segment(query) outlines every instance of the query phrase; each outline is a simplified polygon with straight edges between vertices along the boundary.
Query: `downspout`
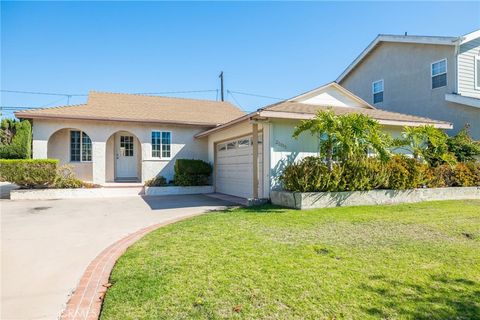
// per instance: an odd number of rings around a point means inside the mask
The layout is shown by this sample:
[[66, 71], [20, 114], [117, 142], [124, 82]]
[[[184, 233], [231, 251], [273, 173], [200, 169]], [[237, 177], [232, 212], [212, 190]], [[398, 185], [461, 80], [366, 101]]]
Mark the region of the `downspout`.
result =
[[455, 61], [455, 78], [454, 93], [456, 94], [460, 94], [459, 91], [459, 84], [458, 86], [459, 80], [459, 72], [458, 63], [460, 47], [460, 44], [463, 39], [462, 37], [458, 37], [457, 40], [454, 41], [455, 45], [454, 51]]

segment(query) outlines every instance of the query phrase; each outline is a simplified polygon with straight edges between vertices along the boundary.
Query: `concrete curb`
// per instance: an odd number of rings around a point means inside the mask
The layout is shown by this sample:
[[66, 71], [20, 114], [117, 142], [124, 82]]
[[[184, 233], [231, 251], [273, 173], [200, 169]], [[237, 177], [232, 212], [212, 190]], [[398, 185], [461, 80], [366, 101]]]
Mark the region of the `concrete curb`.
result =
[[154, 187], [141, 187], [111, 187], [89, 188], [67, 189], [27, 189], [13, 190], [9, 191], [11, 200], [51, 200], [64, 199], [87, 198], [102, 198], [115, 197], [138, 196], [154, 196], [177, 195], [206, 194], [214, 191], [214, 186], [190, 186], [184, 187], [176, 186]]
[[176, 195], [204, 194], [213, 193], [215, 188], [212, 186], [183, 186], [185, 187], [179, 186], [166, 186], [164, 187], [145, 187], [145, 195], [150, 196]]
[[89, 265], [82, 276], [77, 287], [71, 296], [60, 318], [62, 320], [95, 320], [99, 318], [103, 299], [109, 286], [109, 278], [112, 270], [116, 262], [125, 251], [134, 243], [150, 232], [167, 225], [196, 216], [204, 214], [205, 212], [193, 214], [179, 218], [176, 218], [165, 222], [146, 227], [135, 232], [114, 243], [102, 251]]

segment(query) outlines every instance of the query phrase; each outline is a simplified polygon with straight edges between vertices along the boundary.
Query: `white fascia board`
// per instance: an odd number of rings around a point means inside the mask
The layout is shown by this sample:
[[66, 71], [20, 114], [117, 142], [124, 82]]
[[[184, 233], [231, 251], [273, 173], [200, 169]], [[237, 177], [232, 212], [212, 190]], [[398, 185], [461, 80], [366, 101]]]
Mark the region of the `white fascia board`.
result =
[[480, 30], [476, 30], [461, 37], [460, 45], [468, 42], [475, 39], [480, 37]]
[[213, 128], [199, 133], [194, 136], [194, 138], [200, 138], [205, 137], [215, 132], [227, 129], [228, 128], [243, 121], [248, 121], [254, 116], [259, 114], [260, 113], [256, 111], [245, 115], [235, 119], [231, 121]]
[[451, 94], [447, 93], [446, 95], [445, 93], [445, 100], [451, 102], [455, 103], [469, 106], [473, 107], [480, 108], [480, 99], [476, 98], [468, 97], [456, 94]]
[[307, 97], [325, 89], [329, 87], [333, 87], [337, 89], [347, 96], [356, 101], [360, 104], [365, 106], [367, 108], [372, 109], [376, 109], [376, 108], [364, 100], [348, 90], [339, 84], [335, 82], [331, 82], [322, 86], [303, 93], [299, 95], [289, 99], [286, 101], [298, 101], [302, 99], [303, 98]]

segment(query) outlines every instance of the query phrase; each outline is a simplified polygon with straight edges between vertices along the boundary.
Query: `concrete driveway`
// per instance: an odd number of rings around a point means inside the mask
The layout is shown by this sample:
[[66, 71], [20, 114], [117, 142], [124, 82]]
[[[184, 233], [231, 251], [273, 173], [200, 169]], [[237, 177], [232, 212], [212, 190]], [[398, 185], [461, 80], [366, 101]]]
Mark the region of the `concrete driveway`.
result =
[[29, 201], [0, 200], [1, 220], [1, 319], [56, 319], [60, 314], [88, 264], [106, 247], [129, 234], [147, 226], [181, 217], [213, 210], [223, 209], [233, 203], [198, 195], [183, 196], [143, 197], [136, 196], [119, 198], [59, 200]]

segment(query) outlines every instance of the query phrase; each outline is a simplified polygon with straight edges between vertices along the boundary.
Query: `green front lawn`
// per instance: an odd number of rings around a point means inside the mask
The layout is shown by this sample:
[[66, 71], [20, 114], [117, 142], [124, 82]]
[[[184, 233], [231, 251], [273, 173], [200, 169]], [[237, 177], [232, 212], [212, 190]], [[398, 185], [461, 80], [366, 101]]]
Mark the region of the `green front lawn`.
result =
[[213, 213], [197, 217], [162, 228], [148, 235], [129, 249], [116, 265], [111, 276], [112, 287], [108, 290], [101, 315], [102, 319], [365, 319], [373, 318], [392, 319], [480, 319], [480, 201], [449, 201], [391, 206], [358, 207], [297, 211], [267, 207]]

